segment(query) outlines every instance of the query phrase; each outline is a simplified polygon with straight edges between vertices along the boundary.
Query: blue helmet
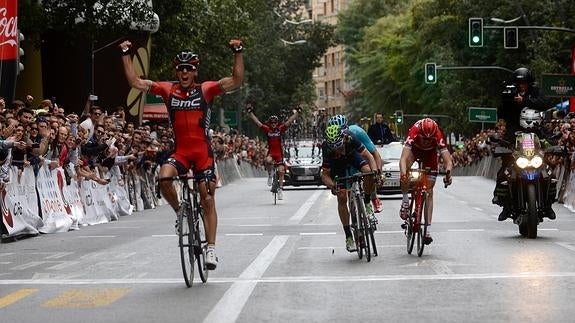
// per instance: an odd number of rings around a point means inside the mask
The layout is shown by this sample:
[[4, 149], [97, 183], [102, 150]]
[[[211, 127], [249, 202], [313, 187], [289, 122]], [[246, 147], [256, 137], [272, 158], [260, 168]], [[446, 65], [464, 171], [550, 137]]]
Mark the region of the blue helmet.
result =
[[347, 129], [348, 127], [348, 123], [347, 119], [344, 115], [338, 114], [340, 115], [335, 115], [330, 118], [327, 123], [327, 126], [336, 125], [337, 125], [343, 130]]

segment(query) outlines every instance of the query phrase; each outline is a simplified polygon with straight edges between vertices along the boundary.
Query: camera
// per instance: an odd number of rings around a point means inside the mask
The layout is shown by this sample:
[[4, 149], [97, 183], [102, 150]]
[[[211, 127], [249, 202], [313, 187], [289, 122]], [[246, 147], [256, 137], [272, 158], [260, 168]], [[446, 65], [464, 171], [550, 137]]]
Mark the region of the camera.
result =
[[36, 149], [40, 147], [40, 143], [32, 143], [31, 147], [34, 149]]
[[513, 98], [517, 96], [518, 92], [517, 86], [513, 84], [505, 84], [504, 90], [502, 91], [502, 95], [505, 97], [509, 98]]
[[98, 100], [98, 96], [96, 95], [94, 95], [90, 94], [89, 96], [89, 100], [92, 101], [96, 101]]

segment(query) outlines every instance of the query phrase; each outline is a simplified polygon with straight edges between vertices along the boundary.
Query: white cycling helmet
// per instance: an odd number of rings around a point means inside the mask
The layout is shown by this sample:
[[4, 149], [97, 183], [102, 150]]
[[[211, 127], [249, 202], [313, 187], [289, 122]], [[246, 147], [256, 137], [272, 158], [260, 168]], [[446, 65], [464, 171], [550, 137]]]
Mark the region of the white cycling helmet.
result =
[[536, 128], [540, 126], [542, 122], [542, 116], [540, 112], [536, 110], [529, 108], [525, 108], [521, 111], [520, 120], [520, 126], [525, 129], [531, 129]]

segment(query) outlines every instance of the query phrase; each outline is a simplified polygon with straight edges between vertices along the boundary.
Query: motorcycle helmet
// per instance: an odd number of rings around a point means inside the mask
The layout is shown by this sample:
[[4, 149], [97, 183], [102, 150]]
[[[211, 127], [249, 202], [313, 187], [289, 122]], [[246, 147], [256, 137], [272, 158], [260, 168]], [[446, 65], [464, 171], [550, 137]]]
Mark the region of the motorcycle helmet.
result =
[[532, 83], [533, 81], [533, 76], [530, 70], [526, 68], [522, 67], [517, 69], [513, 72], [513, 78], [515, 82], [525, 82]]
[[438, 126], [436, 122], [433, 119], [429, 118], [425, 118], [421, 120], [420, 119], [418, 129], [419, 127], [419, 134], [424, 137], [429, 138], [434, 137], [436, 133], [438, 130]]
[[334, 125], [338, 125], [341, 129], [347, 129], [348, 125], [347, 118], [343, 115], [335, 115], [330, 118], [327, 123], [328, 126]]
[[542, 117], [540, 112], [536, 110], [529, 108], [525, 108], [521, 111], [520, 118], [520, 126], [524, 129], [531, 129], [536, 128], [540, 126], [542, 121]]
[[188, 66], [195, 71], [198, 67], [200, 62], [199, 57], [198, 55], [194, 53], [189, 50], [184, 50], [176, 55], [173, 61], [174, 66], [177, 68], [180, 66]]
[[328, 126], [325, 131], [325, 138], [328, 146], [332, 148], [336, 148], [340, 147], [343, 143], [344, 139], [344, 133], [337, 123], [332, 125]]

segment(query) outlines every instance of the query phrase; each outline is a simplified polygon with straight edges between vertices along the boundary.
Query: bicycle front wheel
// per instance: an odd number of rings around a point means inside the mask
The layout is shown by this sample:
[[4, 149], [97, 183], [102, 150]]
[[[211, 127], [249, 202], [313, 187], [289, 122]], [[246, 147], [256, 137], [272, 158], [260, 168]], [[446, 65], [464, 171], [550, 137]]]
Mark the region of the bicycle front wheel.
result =
[[187, 204], [183, 204], [179, 207], [184, 207], [186, 211], [184, 212], [179, 212], [177, 217], [178, 223], [178, 231], [180, 255], [183, 274], [187, 287], [191, 287], [193, 283], [194, 274], [195, 254], [192, 247], [193, 241], [193, 232], [194, 232], [190, 214], [189, 207]]
[[420, 211], [418, 215], [419, 219], [418, 234], [417, 253], [420, 258], [422, 256], [425, 245], [424, 239], [427, 233], [427, 226], [428, 224], [426, 218], [427, 211], [426, 208], [426, 204], [427, 194], [425, 191], [422, 196]]
[[203, 216], [201, 210], [202, 209], [198, 209], [194, 216], [194, 251], [196, 259], [199, 275], [202, 282], [207, 283], [209, 270], [208, 272], [205, 262], [205, 259], [207, 247], [207, 241], [205, 235], [205, 229], [203, 223]]
[[356, 197], [356, 202], [359, 207], [358, 209], [359, 213], [360, 229], [361, 234], [360, 235], [360, 243], [365, 251], [366, 259], [369, 263], [371, 261], [370, 238], [369, 221], [367, 217], [365, 206], [362, 197]]
[[356, 250], [359, 259], [363, 259], [363, 250], [361, 241], [361, 226], [358, 206], [357, 200], [353, 195], [349, 194], [348, 196], [349, 204], [349, 208], [351, 216], [352, 222], [353, 235], [355, 243]]
[[415, 241], [415, 237], [416, 233], [414, 229], [415, 229], [415, 223], [413, 215], [412, 217], [414, 210], [414, 201], [413, 194], [415, 194], [416, 193], [412, 193], [412, 197], [410, 202], [410, 206], [408, 211], [407, 224], [406, 230], [405, 235], [406, 233], [407, 249], [407, 254], [411, 254], [413, 250]]

